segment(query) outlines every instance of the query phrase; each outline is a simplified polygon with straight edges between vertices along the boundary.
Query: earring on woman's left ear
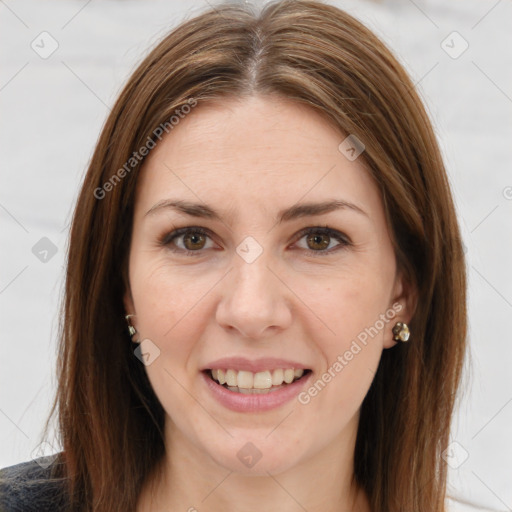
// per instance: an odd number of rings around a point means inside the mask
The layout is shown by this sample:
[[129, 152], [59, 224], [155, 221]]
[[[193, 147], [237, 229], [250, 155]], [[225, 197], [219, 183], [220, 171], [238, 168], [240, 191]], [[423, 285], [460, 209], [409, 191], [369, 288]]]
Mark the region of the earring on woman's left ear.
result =
[[399, 342], [406, 342], [408, 341], [410, 336], [410, 332], [409, 328], [406, 323], [401, 322], [397, 322], [393, 328], [392, 329], [393, 335], [393, 340]]

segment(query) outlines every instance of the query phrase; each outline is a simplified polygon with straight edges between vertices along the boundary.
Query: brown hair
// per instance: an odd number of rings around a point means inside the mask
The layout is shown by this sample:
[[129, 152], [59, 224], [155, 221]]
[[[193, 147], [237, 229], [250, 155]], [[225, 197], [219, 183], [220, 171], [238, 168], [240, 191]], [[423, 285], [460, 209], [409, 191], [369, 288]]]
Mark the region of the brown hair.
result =
[[376, 376], [362, 405], [355, 451], [354, 479], [366, 492], [374, 512], [444, 511], [447, 469], [441, 454], [448, 444], [450, 424], [466, 351], [466, 271], [460, 234], [445, 169], [429, 119], [409, 77], [382, 42], [358, 21], [334, 6], [312, 1], [287, 0], [267, 4], [260, 14], [245, 6], [224, 3], [180, 25], [162, 40], [136, 69], [113, 107], [100, 136], [78, 199], [71, 229], [58, 361], [58, 389], [49, 420], [58, 408], [59, 434], [63, 448], [61, 462], [75, 510], [133, 512], [143, 483], [165, 454], [163, 431], [164, 412], [150, 385], [144, 367], [134, 355], [126, 327], [122, 297], [125, 291], [136, 182], [142, 159], [113, 181], [114, 176], [147, 141], [158, 142], [154, 130], [186, 104], [270, 94], [297, 101], [323, 114], [342, 134], [353, 134], [366, 145], [362, 155], [381, 191], [399, 268], [417, 290], [417, 307], [411, 323], [412, 341], [383, 352]]

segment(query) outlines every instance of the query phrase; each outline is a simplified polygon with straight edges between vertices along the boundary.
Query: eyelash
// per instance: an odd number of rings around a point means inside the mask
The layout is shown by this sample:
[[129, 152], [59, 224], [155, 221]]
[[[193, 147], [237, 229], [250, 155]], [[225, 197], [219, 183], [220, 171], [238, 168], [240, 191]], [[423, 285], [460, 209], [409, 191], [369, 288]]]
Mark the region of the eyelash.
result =
[[[328, 226], [319, 226], [302, 229], [299, 233], [295, 243], [305, 236], [311, 234], [319, 234], [326, 235], [337, 240], [340, 244], [328, 250], [321, 250], [301, 249], [309, 252], [313, 257], [329, 255], [336, 251], [352, 245], [348, 238], [340, 232]], [[159, 246], [168, 246], [177, 238], [188, 233], [199, 234], [211, 238], [209, 230], [199, 227], [191, 226], [177, 229], [164, 235], [159, 241]], [[182, 254], [186, 256], [199, 256], [203, 251], [200, 249], [196, 251], [192, 251], [184, 249], [169, 249], [173, 252]]]

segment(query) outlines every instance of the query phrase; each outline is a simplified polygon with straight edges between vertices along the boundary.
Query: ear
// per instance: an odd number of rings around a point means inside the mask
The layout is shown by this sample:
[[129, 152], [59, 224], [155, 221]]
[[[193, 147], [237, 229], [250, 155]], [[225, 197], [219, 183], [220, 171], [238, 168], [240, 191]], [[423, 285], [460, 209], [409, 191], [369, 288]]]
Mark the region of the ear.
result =
[[[407, 279], [403, 273], [397, 271], [391, 300], [388, 308], [396, 313], [395, 317], [387, 324], [384, 336], [384, 348], [389, 348], [393, 347], [398, 343], [393, 338], [392, 328], [398, 321], [409, 325], [414, 315], [417, 306], [418, 292], [416, 287], [411, 280]], [[411, 332], [411, 338], [415, 334]]]
[[[125, 313], [125, 315], [136, 315], [132, 294], [129, 285], [125, 285], [125, 291], [123, 297], [123, 302]], [[136, 317], [130, 319], [132, 324], [136, 329]]]
[[125, 311], [125, 315], [134, 315], [133, 317], [127, 320], [128, 325], [130, 325], [134, 327], [136, 331], [138, 331], [136, 323], [135, 309], [134, 306], [131, 291], [129, 288], [126, 288], [123, 297], [123, 302]]
[[133, 299], [131, 293], [131, 289], [127, 288], [124, 293], [123, 300], [124, 307], [126, 314], [135, 314], [134, 309]]
[[123, 287], [124, 285], [123, 303], [125, 311], [125, 314], [135, 314], [134, 306], [129, 277], [129, 271], [127, 266], [124, 266], [121, 271], [122, 279]]

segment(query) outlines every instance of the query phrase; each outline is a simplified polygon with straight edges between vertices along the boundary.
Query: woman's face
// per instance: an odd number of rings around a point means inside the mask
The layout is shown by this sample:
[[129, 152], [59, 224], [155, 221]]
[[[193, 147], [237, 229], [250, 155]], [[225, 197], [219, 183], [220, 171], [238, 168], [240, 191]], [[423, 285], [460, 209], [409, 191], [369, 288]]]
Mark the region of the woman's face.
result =
[[[383, 349], [394, 346], [391, 330], [396, 321], [409, 321], [407, 303], [386, 224], [380, 195], [363, 162], [344, 137], [313, 111], [284, 99], [253, 97], [247, 100], [196, 106], [150, 153], [139, 178], [129, 259], [130, 290], [125, 295], [125, 309], [132, 314], [145, 357], [145, 370], [166, 414], [166, 441], [204, 458], [202, 463], [250, 474], [280, 473], [322, 455], [334, 457], [354, 444], [359, 410], [374, 376]], [[209, 369], [214, 369], [219, 382], [227, 377], [231, 390], [211, 379]], [[282, 381], [301, 374], [304, 369], [304, 376], [292, 384]], [[319, 205], [339, 201], [339, 208], [324, 208]]]

